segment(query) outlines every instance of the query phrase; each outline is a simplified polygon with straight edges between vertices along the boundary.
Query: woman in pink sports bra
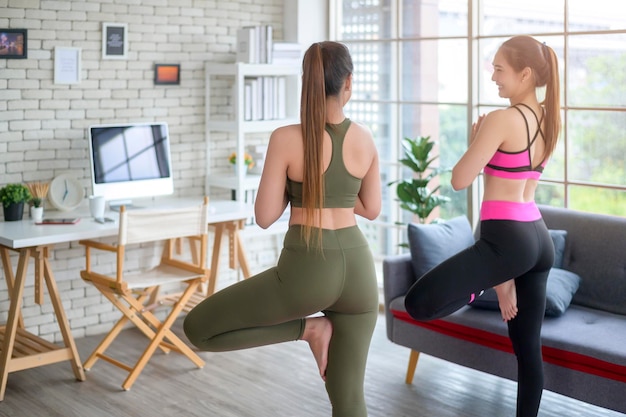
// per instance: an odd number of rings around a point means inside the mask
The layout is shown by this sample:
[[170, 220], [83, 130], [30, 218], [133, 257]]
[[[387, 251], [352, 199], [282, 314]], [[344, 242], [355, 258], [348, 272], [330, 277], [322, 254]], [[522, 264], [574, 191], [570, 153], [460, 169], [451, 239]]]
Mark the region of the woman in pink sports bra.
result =
[[[449, 315], [474, 299], [484, 288], [495, 287], [503, 319], [507, 322], [509, 335], [518, 361], [517, 417], [537, 417], [543, 389], [543, 366], [540, 335], [545, 309], [546, 281], [555, 256], [553, 244], [534, 199], [539, 178], [556, 145], [561, 123], [558, 63], [555, 51], [529, 36], [515, 36], [502, 44], [494, 57], [492, 79], [497, 85], [500, 96], [510, 101], [510, 107], [480, 116], [472, 128], [469, 147], [453, 169], [451, 184], [456, 191], [470, 186], [480, 173], [484, 172], [484, 193], [480, 216], [480, 238], [474, 245], [448, 259], [425, 274], [411, 287], [405, 299], [406, 310], [416, 320], [431, 320]], [[540, 104], [536, 92], [537, 88], [546, 86], [545, 98]]]

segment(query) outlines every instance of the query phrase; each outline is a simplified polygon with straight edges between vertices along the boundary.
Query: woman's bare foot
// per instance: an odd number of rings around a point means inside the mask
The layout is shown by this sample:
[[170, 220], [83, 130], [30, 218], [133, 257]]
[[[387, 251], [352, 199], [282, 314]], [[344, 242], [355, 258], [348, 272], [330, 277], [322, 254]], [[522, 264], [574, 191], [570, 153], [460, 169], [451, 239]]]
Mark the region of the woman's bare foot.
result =
[[328, 362], [328, 352], [333, 330], [331, 321], [327, 317], [310, 317], [305, 320], [305, 327], [302, 339], [308, 342], [315, 359], [318, 366], [320, 375], [325, 382], [326, 378], [326, 370]]
[[494, 287], [498, 298], [499, 306], [501, 311], [502, 317], [504, 321], [509, 321], [516, 317], [518, 311], [517, 304], [517, 298], [515, 284], [513, 279], [505, 282]]

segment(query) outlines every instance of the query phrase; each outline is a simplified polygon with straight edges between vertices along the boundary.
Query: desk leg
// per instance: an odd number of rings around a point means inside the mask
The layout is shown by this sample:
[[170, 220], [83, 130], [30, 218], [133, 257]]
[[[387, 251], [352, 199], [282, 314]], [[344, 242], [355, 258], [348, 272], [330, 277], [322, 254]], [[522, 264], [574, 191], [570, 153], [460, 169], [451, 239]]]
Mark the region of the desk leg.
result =
[[[10, 300], [10, 304], [7, 323], [4, 330], [4, 338], [2, 342], [2, 351], [0, 354], [0, 368], [1, 372], [0, 379], [0, 402], [4, 399], [9, 371], [9, 361], [11, 360], [18, 327], [23, 327], [21, 312], [21, 305], [23, 296], [23, 292], [28, 266], [28, 262], [31, 255], [31, 248], [24, 248], [19, 250], [19, 258], [13, 287], [9, 288]], [[6, 248], [2, 248], [3, 258], [5, 273], [7, 269], [11, 270], [10, 263], [5, 263]]]
[[244, 279], [250, 277], [250, 272], [248, 262], [246, 258], [240, 233], [244, 226], [244, 220], [239, 220], [228, 225], [229, 239], [229, 267], [236, 270], [241, 269]]
[[[43, 258], [44, 275], [51, 300], [64, 342], [64, 345], [70, 350], [71, 354], [70, 360], [75, 375], [78, 380], [83, 381], [86, 379], [82, 365], [79, 356], [63, 306], [60, 297], [56, 283], [51, 270], [48, 257], [47, 256]], [[46, 248], [46, 256], [48, 252]]]
[[215, 292], [219, 269], [219, 263], [223, 237], [225, 232], [228, 231], [229, 241], [229, 267], [234, 269], [241, 268], [244, 278], [248, 278], [251, 275], [248, 262], [245, 253], [240, 233], [244, 226], [244, 219], [232, 222], [223, 222], [211, 224], [214, 228], [214, 237], [208, 288], [204, 296], [209, 296]]
[[236, 243], [238, 264], [242, 271], [244, 278], [249, 278], [251, 275], [247, 258], [245, 252], [242, 240], [240, 235], [240, 231], [244, 228], [244, 220], [239, 220], [238, 223], [237, 228], [234, 233], [234, 238]]
[[229, 268], [234, 270], [238, 269], [238, 262], [239, 258], [238, 254], [239, 246], [237, 242], [238, 240], [238, 228], [239, 226], [237, 222], [232, 222], [234, 223], [229, 224], [227, 228], [228, 229], [229, 247]]
[[226, 227], [225, 223], [215, 223], [214, 226], [214, 239], [210, 270], [209, 277], [209, 282], [206, 294], [204, 295], [207, 296], [212, 295], [215, 291], [218, 273], [222, 239]]
[[43, 305], [44, 301], [43, 285], [44, 263], [45, 258], [48, 256], [48, 247], [37, 247], [34, 251], [35, 280], [35, 303], [39, 305]]
[[[5, 247], [0, 247], [0, 254], [2, 261], [7, 288], [9, 294], [13, 294], [12, 293], [15, 283], [15, 278], [12, 267], [10, 258], [10, 254], [9, 250]], [[22, 315], [20, 310], [18, 310], [18, 324], [19, 328], [24, 328], [24, 324]]]

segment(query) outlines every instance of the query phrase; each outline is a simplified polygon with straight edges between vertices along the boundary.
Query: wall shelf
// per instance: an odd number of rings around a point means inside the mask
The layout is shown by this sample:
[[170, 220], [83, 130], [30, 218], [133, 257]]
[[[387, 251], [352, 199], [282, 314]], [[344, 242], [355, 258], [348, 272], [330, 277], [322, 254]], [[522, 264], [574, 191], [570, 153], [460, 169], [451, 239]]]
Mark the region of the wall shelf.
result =
[[[286, 125], [299, 123], [299, 106], [301, 70], [299, 65], [252, 64], [244, 63], [236, 63], [226, 64], [206, 63], [205, 68], [205, 133], [207, 161], [210, 161], [211, 141], [211, 135], [215, 132], [222, 132], [234, 136], [234, 151], [239, 155], [246, 153], [246, 135], [257, 133], [267, 133], [267, 143], [270, 133], [277, 128]], [[284, 80], [283, 88], [272, 88], [272, 96], [270, 100], [281, 101], [280, 105], [284, 107], [283, 117], [263, 120], [246, 120], [246, 105], [250, 106], [250, 96], [245, 93], [247, 80], [257, 79], [260, 77], [278, 77]], [[212, 173], [208, 163], [205, 185], [205, 192], [209, 195], [211, 187], [217, 187], [233, 190], [235, 200], [245, 201], [246, 191], [256, 191], [261, 176], [252, 174], [244, 174], [242, 157], [237, 159], [236, 175], [221, 172]], [[216, 114], [216, 108], [212, 108], [211, 104], [213, 83], [217, 81], [223, 83], [222, 79], [227, 79], [232, 85], [232, 111], [230, 115]], [[261, 98], [256, 101], [265, 107], [268, 103]]]

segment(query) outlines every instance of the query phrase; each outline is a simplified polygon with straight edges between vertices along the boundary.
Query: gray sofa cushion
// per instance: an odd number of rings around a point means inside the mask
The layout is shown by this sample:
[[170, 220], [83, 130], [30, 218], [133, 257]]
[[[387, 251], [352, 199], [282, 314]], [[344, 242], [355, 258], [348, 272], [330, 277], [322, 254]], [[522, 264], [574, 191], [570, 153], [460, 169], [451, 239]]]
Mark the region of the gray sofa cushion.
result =
[[560, 268], [552, 268], [549, 274], [546, 291], [546, 316], [557, 317], [561, 316], [568, 308], [574, 295], [579, 287], [581, 279], [577, 274]]
[[415, 279], [419, 278], [425, 273], [437, 265], [453, 255], [470, 246], [474, 243], [474, 239], [469, 221], [465, 216], [459, 216], [444, 222], [432, 224], [422, 224], [410, 223], [408, 226], [408, 237], [412, 263]]
[[562, 268], [563, 266], [567, 232], [566, 230], [556, 230], [550, 229], [549, 232], [553, 242], [555, 254], [554, 255], [554, 262], [553, 266], [557, 268]]

